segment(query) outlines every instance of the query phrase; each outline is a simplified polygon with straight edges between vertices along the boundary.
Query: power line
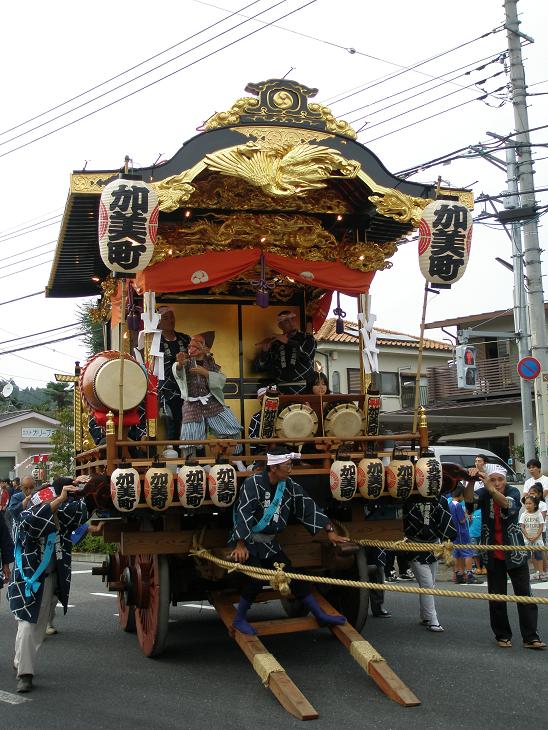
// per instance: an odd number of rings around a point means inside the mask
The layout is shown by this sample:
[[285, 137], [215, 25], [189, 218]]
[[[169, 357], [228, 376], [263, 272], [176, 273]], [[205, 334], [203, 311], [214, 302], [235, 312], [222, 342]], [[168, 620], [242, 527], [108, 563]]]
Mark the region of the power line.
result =
[[6, 305], [9, 304], [23, 300], [29, 298], [41, 295], [44, 295], [44, 291], [40, 291], [34, 293], [28, 294], [9, 300], [2, 302], [0, 302], [0, 306]]
[[402, 70], [385, 78], [366, 85], [359, 90], [342, 97], [332, 104], [338, 103], [377, 86], [385, 81], [391, 80], [430, 62], [438, 59], [453, 52], [469, 45], [490, 35], [498, 32], [504, 28], [502, 26], [479, 36], [436, 55], [423, 60], [405, 68]]
[[[25, 228], [17, 229], [24, 232], [18, 232], [8, 235], [0, 236], [0, 243], [16, 238], [27, 235], [36, 231], [49, 227], [53, 225], [57, 225], [61, 220], [61, 216], [55, 216], [56, 220], [52, 222], [36, 227], [34, 227], [39, 225], [34, 223], [34, 226], [26, 226]], [[50, 218], [45, 220], [51, 220]]]
[[0, 346], [19, 340], [51, 333], [52, 332], [77, 326], [81, 326], [79, 322], [61, 326], [53, 328], [43, 331], [23, 336], [16, 337], [11, 339], [0, 342]]
[[80, 332], [75, 334], [55, 339], [42, 343], [20, 347], [12, 350], [8, 350], [0, 351], [0, 355], [8, 355], [29, 349], [33, 349], [55, 343], [85, 336], [86, 332]]
[[[247, 19], [229, 28], [185, 51], [171, 59], [162, 63], [111, 89], [98, 95], [93, 98], [78, 105], [69, 110], [58, 115], [0, 143], [0, 146], [6, 145], [27, 134], [51, 123], [107, 95], [136, 81], [141, 78], [208, 43], [246, 24], [256, 16]], [[65, 128], [121, 101], [159, 82], [220, 51], [234, 44], [267, 27], [273, 23], [268, 23], [243, 37], [221, 48], [190, 64], [148, 84], [118, 99], [41, 136], [0, 155], [2, 157]], [[286, 0], [279, 0], [274, 4], [256, 14], [263, 14], [288, 1]], [[289, 13], [281, 17], [288, 17]], [[308, 4], [318, 0], [312, 0]]]
[[[34, 259], [44, 255], [49, 255], [54, 252], [54, 248], [50, 250], [44, 251], [23, 259], [18, 260], [0, 267], [0, 271], [6, 268], [27, 262]], [[13, 255], [16, 256], [23, 254], [32, 249], [27, 249], [27, 251], [23, 251], [18, 253]], [[10, 256], [6, 258], [11, 258]]]
[[[499, 71], [491, 76], [473, 83], [463, 88], [459, 88], [448, 93], [419, 105], [403, 111], [393, 116], [376, 123], [368, 126], [368, 131], [373, 128], [381, 125], [417, 110], [425, 107], [463, 91], [472, 89], [479, 84], [483, 84], [492, 79], [505, 73], [505, 71]], [[352, 120], [349, 123], [353, 124], [369, 115], [365, 114]]]
[[[32, 223], [33, 221], [37, 225], [45, 220], [50, 220], [49, 217], [42, 220], [43, 216], [50, 216], [50, 214], [60, 215], [62, 213], [62, 209], [56, 209], [43, 213], [26, 220], [0, 232], [0, 236], [4, 236], [17, 231], [26, 226], [27, 223]], [[38, 222], [37, 219], [41, 219]]]
[[0, 276], [0, 279], [2, 279], [10, 277], [21, 273], [25, 273], [30, 270], [46, 264], [52, 263], [54, 259], [51, 259], [29, 267], [24, 268], [26, 269], [16, 271], [11, 273]]
[[[31, 246], [31, 248], [25, 249], [17, 253], [7, 256], [2, 256], [1, 261], [3, 262], [11, 258], [19, 256], [32, 250], [36, 250], [52, 244], [56, 242], [54, 239], [38, 246]], [[16, 263], [21, 263], [19, 262], [13, 262]]]
[[[0, 136], [4, 135], [36, 120], [84, 96], [134, 70], [153, 60], [188, 41], [196, 37], [231, 18], [241, 11], [235, 11], [227, 17], [208, 26], [177, 43], [159, 52], [154, 55], [100, 83], [55, 106], [32, 117], [6, 130], [0, 132]], [[263, 0], [255, 0], [239, 10], [245, 10]]]

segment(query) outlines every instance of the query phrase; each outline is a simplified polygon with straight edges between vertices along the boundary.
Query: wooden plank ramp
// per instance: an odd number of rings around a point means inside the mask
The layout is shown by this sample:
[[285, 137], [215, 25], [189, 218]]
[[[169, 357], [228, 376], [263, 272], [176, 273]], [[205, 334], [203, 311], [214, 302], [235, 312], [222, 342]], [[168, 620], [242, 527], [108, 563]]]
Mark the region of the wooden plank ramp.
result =
[[232, 636], [242, 650], [265, 685], [269, 688], [286, 711], [301, 720], [309, 720], [318, 718], [319, 714], [294, 683], [257, 636], [249, 636], [233, 629], [232, 622], [236, 612], [230, 597], [216, 595], [210, 600]]
[[[298, 618], [288, 618], [250, 622], [257, 632], [257, 636], [249, 636], [233, 629], [232, 624], [236, 611], [234, 604], [240, 599], [236, 593], [219, 593], [211, 596], [210, 600], [232, 637], [242, 650], [263, 682], [273, 693], [283, 707], [291, 714], [301, 720], [317, 719], [319, 714], [289, 677], [283, 668], [258, 637], [321, 629], [316, 619], [310, 616]], [[420, 701], [392, 670], [388, 664], [375, 650], [350, 624], [341, 625], [329, 627], [333, 634], [350, 653], [355, 660], [367, 673], [385, 695], [404, 707], [420, 706]], [[314, 591], [315, 598], [326, 613], [339, 615], [332, 605], [318, 592]], [[256, 602], [274, 600], [280, 597], [279, 593], [272, 591], [264, 591], [258, 597]]]
[[[343, 625], [330, 627], [331, 632], [349, 651], [358, 664], [365, 670], [385, 695], [399, 704], [406, 707], [419, 706], [421, 702], [393, 671], [386, 661], [375, 650], [370, 643], [364, 640], [362, 636], [348, 622]], [[315, 598], [326, 613], [337, 613], [328, 601], [316, 591], [314, 591]]]

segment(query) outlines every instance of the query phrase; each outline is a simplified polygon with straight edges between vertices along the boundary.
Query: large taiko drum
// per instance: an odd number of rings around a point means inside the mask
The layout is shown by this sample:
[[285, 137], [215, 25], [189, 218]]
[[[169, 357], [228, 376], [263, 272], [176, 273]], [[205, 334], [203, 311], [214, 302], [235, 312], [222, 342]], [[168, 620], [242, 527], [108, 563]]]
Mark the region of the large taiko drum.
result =
[[293, 404], [283, 409], [277, 417], [275, 427], [276, 435], [281, 438], [286, 438], [293, 441], [305, 438], [311, 438], [316, 434], [318, 426], [318, 419], [316, 414], [310, 406], [306, 404]]
[[348, 403], [341, 403], [331, 408], [327, 413], [324, 419], [324, 430], [326, 436], [334, 436], [341, 439], [347, 440], [357, 436], [363, 433], [365, 426], [363, 413], [353, 402]]
[[[105, 351], [99, 353], [89, 360], [82, 370], [80, 378], [80, 388], [83, 397], [91, 408], [102, 410], [106, 408], [118, 412], [120, 402], [120, 353], [116, 351]], [[144, 399], [147, 391], [147, 378], [143, 369], [131, 355], [125, 354], [123, 377], [123, 411], [130, 410], [138, 406]]]

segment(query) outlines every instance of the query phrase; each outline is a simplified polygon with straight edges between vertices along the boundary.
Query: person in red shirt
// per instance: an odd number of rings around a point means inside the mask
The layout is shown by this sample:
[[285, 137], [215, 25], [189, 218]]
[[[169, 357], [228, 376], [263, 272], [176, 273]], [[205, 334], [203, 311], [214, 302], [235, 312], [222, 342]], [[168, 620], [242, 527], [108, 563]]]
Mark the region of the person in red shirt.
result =
[[[471, 512], [476, 504], [482, 509], [482, 544], [495, 545], [524, 545], [523, 535], [518, 521], [521, 504], [519, 490], [506, 483], [506, 472], [503, 467], [495, 466], [489, 473], [481, 472], [477, 475], [483, 482], [485, 486], [474, 493], [474, 479], [468, 481], [465, 490], [465, 500], [468, 512]], [[508, 551], [496, 550], [487, 552], [487, 567], [488, 593], [507, 594], [507, 577], [511, 580], [515, 595], [532, 596], [531, 590], [528, 563], [528, 553], [524, 551]], [[533, 649], [543, 649], [547, 646], [539, 637], [537, 632], [538, 608], [537, 604], [517, 604], [520, 629], [524, 648]], [[500, 648], [511, 648], [512, 632], [508, 619], [507, 604], [500, 601], [489, 601], [490, 621], [497, 644]]]

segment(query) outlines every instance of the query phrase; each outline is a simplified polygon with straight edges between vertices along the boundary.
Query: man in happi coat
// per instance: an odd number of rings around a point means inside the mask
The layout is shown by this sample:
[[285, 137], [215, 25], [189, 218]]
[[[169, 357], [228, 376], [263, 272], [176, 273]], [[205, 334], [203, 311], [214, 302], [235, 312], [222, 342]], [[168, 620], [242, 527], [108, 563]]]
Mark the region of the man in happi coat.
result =
[[[173, 374], [179, 386], [183, 403], [182, 408], [182, 423], [180, 437], [182, 441], [193, 440], [205, 440], [209, 431], [219, 438], [239, 438], [242, 429], [231, 410], [225, 405], [223, 391], [226, 378], [210, 353], [215, 337], [214, 331], [208, 331], [193, 336], [189, 342], [188, 353], [180, 352], [173, 367]], [[185, 447], [185, 454], [195, 452], [195, 447]], [[243, 447], [239, 444], [233, 453], [240, 453]]]
[[[298, 519], [313, 536], [324, 529], [331, 544], [349, 542], [348, 538], [337, 535], [329, 519], [296, 481], [289, 476], [293, 459], [300, 458], [300, 454], [288, 453], [282, 448], [272, 449], [267, 453], [267, 468], [260, 474], [247, 478], [242, 485], [234, 511], [234, 528], [229, 542], [236, 545], [231, 555], [236, 562], [273, 569], [275, 563], [284, 563], [287, 569], [291, 569], [291, 562], [280, 546], [277, 537], [286, 527], [291, 518]], [[253, 635], [257, 632], [247, 621], [247, 613], [262, 587], [263, 581], [245, 576], [238, 607], [233, 626], [243, 633]], [[320, 624], [345, 624], [345, 617], [327, 614], [322, 610], [311, 592], [310, 585], [303, 581], [291, 581], [291, 589], [293, 596], [307, 607]]]
[[18, 623], [15, 647], [14, 668], [17, 672], [17, 692], [27, 692], [31, 690], [35, 667], [36, 654], [44, 639], [53, 601], [59, 601], [67, 613], [71, 576], [72, 532], [88, 518], [84, 500], [73, 495], [80, 491], [78, 486], [86, 477], [56, 479], [51, 487], [46, 487], [33, 495], [27, 507], [20, 514], [15, 537], [15, 563], [8, 589], [10, 607]]
[[296, 322], [296, 314], [288, 310], [284, 310], [278, 314], [277, 321], [281, 334], [267, 338], [256, 345], [259, 349], [254, 360], [254, 368], [259, 372], [266, 372], [278, 386], [281, 393], [302, 393], [309, 392], [311, 382], [314, 375], [314, 357], [316, 349], [316, 342], [313, 335], [298, 330]]
[[158, 397], [161, 413], [165, 417], [166, 429], [166, 439], [170, 440], [179, 438], [181, 426], [182, 406], [181, 394], [173, 373], [173, 366], [180, 352], [186, 352], [190, 341], [190, 335], [175, 330], [176, 323], [174, 311], [170, 306], [160, 306], [158, 311], [161, 315], [158, 327], [161, 331], [160, 349], [163, 353], [164, 377], [158, 384]]

